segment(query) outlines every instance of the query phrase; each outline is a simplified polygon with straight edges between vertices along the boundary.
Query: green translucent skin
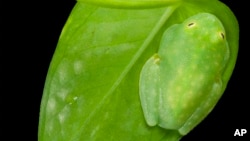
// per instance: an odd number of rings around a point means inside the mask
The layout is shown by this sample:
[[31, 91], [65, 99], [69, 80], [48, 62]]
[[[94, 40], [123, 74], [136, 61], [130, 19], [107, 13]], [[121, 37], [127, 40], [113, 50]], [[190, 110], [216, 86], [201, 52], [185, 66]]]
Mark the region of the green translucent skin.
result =
[[229, 49], [224, 28], [220, 20], [211, 14], [206, 13], [202, 13], [193, 16], [184, 21], [183, 23], [174, 25], [167, 29], [163, 35], [158, 53], [150, 58], [143, 67], [140, 77], [140, 97], [144, 115], [148, 125], [152, 126], [159, 125], [161, 128], [179, 130], [180, 134], [185, 135], [192, 129], [213, 109], [223, 92], [223, 85], [227, 84], [222, 82], [222, 76], [229, 58]]

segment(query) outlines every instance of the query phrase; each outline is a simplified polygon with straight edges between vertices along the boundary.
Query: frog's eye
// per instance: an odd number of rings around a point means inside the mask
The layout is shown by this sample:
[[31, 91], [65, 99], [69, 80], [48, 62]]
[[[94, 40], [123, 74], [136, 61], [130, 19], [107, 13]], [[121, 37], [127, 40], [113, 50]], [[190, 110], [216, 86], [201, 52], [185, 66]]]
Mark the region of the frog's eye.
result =
[[193, 22], [188, 23], [187, 25], [189, 28], [195, 26], [195, 23]]
[[225, 39], [225, 34], [222, 32], [220, 32], [220, 35], [222, 39]]

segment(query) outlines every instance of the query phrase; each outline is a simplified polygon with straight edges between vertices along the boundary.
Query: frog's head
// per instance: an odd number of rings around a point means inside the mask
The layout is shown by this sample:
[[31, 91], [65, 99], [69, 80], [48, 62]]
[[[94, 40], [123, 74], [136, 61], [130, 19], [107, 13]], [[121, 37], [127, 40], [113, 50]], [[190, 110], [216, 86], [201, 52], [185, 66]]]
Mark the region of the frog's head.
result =
[[182, 27], [186, 33], [193, 37], [196, 40], [202, 40], [213, 43], [222, 43], [226, 42], [226, 37], [225, 30], [222, 24], [219, 19], [215, 16], [211, 14], [206, 13], [202, 13], [191, 17], [187, 19], [182, 23]]

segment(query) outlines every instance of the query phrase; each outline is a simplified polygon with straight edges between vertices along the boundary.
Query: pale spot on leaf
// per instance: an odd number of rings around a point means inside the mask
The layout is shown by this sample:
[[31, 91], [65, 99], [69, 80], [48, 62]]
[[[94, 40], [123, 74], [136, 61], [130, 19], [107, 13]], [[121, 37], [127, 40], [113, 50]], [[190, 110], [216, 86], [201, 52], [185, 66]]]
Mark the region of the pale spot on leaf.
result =
[[50, 98], [48, 101], [47, 106], [47, 112], [53, 112], [54, 111], [56, 106], [56, 102], [54, 98]]
[[94, 127], [96, 128], [91, 132], [91, 137], [94, 137], [97, 131], [99, 130], [99, 126]]
[[75, 74], [80, 74], [83, 70], [83, 65], [82, 61], [75, 61], [74, 64], [73, 68], [74, 66], [74, 70]]

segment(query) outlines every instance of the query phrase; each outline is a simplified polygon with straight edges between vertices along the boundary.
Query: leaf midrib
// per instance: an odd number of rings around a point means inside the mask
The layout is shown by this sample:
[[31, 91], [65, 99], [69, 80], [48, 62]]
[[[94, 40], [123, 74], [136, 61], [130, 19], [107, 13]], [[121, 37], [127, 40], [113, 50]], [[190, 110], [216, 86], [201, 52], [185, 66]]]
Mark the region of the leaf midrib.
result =
[[125, 68], [124, 70], [115, 82], [107, 93], [96, 107], [90, 114], [83, 124], [82, 126], [81, 124], [80, 130], [73, 135], [72, 136], [71, 140], [76, 140], [78, 136], [81, 132], [85, 126], [89, 121], [101, 107], [108, 97], [115, 91], [122, 81], [126, 76], [134, 65], [135, 65], [137, 61], [153, 40], [154, 38], [161, 29], [166, 22], [175, 10], [178, 7], [176, 6], [171, 6], [166, 9], [166, 10], [156, 25], [152, 30], [143, 43], [139, 49], [133, 57], [130, 62]]

